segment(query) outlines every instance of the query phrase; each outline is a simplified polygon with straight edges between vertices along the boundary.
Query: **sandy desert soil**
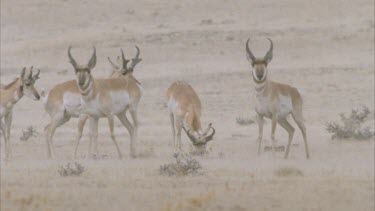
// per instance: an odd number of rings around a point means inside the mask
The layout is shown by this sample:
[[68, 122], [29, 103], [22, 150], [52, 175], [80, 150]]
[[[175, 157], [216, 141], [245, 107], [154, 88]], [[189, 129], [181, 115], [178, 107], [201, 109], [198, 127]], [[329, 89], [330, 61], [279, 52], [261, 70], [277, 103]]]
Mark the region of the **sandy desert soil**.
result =
[[[135, 53], [134, 44], [140, 46], [143, 60], [136, 68], [134, 75], [142, 84], [144, 91], [139, 107], [140, 126], [138, 147], [140, 155], [137, 159], [129, 159], [129, 136], [117, 120], [115, 131], [125, 158], [118, 161], [115, 149], [109, 137], [107, 122], [100, 120], [99, 149], [104, 158], [99, 160], [85, 159], [88, 145], [87, 128], [79, 150], [79, 162], [88, 169], [80, 177], [61, 177], [57, 171], [59, 166], [73, 161], [74, 140], [76, 133], [77, 118], [72, 120], [57, 130], [55, 137], [57, 160], [46, 160], [46, 147], [43, 130], [49, 119], [41, 103], [24, 97], [15, 107], [12, 131], [13, 161], [6, 162], [1, 148], [1, 210], [239, 210], [374, 210], [374, 142], [332, 141], [325, 129], [325, 122], [338, 119], [338, 115], [362, 104], [374, 109], [374, 0], [323, 0], [311, 1], [287, 0], [253, 1], [206, 0], [180, 1], [61, 0], [57, 1], [37, 0], [1, 0], [1, 83], [8, 83], [19, 74], [22, 67], [33, 65], [42, 71], [36, 87], [48, 90], [58, 83], [75, 78], [66, 54], [67, 47], [72, 44], [77, 61], [85, 62], [91, 53], [91, 46], [97, 46], [98, 62], [93, 74], [98, 78], [107, 77], [110, 67], [105, 57], [116, 57], [122, 47], [129, 57]], [[255, 55], [263, 55], [268, 48], [267, 36], [274, 40], [274, 58], [269, 66], [270, 76], [273, 80], [293, 85], [303, 93], [305, 117], [312, 159], [305, 160], [301, 134], [297, 130], [289, 160], [284, 160], [279, 152], [274, 158], [269, 151], [257, 157], [257, 125], [242, 126], [236, 125], [236, 117], [250, 117], [254, 115], [254, 90], [248, 62], [245, 56], [244, 43], [249, 36], [253, 37], [252, 48]], [[172, 161], [171, 132], [169, 119], [164, 100], [165, 91], [172, 82], [180, 79], [188, 81], [197, 91], [203, 102], [203, 125], [212, 122], [218, 131], [209, 146], [210, 152], [207, 156], [195, 158], [203, 165], [202, 175], [182, 177], [159, 176], [159, 166]], [[24, 143], [19, 140], [23, 130], [32, 125], [40, 134]], [[279, 175], [274, 173], [283, 168], [300, 170], [301, 175]], [[278, 127], [276, 136], [280, 144], [286, 144], [287, 133]], [[183, 149], [189, 152], [189, 140], [183, 135]], [[265, 126], [265, 139], [270, 139], [270, 121]]]

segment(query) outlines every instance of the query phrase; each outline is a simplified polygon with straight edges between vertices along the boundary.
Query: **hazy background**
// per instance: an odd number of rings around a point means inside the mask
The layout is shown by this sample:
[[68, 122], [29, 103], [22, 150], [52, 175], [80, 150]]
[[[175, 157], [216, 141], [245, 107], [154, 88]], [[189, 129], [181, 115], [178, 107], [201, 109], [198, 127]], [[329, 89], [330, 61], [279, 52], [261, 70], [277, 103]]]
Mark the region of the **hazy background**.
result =
[[[138, 147], [141, 154], [137, 159], [129, 159], [129, 135], [117, 120], [115, 132], [122, 151], [127, 156], [119, 161], [109, 135], [107, 122], [101, 119], [99, 130], [99, 152], [106, 158], [98, 160], [83, 159], [87, 152], [88, 141], [87, 128], [79, 149], [79, 162], [88, 169], [79, 177], [61, 177], [57, 172], [58, 166], [72, 161], [77, 118], [58, 128], [54, 138], [58, 159], [47, 160], [43, 128], [50, 121], [41, 103], [24, 97], [15, 107], [12, 130], [12, 142], [14, 158], [11, 162], [4, 162], [3, 148], [1, 152], [1, 210], [274, 210], [374, 210], [374, 142], [332, 141], [325, 129], [325, 122], [339, 119], [338, 115], [362, 104], [374, 109], [374, 1], [326, 0], [309, 1], [291, 0], [255, 1], [251, 0], [237, 1], [224, 0], [150, 1], [95, 0], [91, 1], [1, 0], [1, 83], [7, 83], [19, 75], [23, 65], [41, 69], [40, 79], [35, 87], [49, 91], [55, 84], [76, 78], [67, 57], [67, 47], [73, 45], [72, 53], [79, 63], [86, 63], [92, 52], [92, 46], [96, 46], [98, 59], [93, 74], [96, 78], [108, 77], [110, 67], [106, 57], [116, 58], [122, 47], [129, 58], [135, 55], [134, 44], [140, 47], [143, 60], [136, 68], [134, 75], [142, 84], [144, 91], [139, 107], [140, 126]], [[257, 125], [243, 126], [236, 125], [236, 117], [250, 117], [254, 115], [254, 91], [250, 68], [245, 55], [245, 41], [252, 36], [251, 48], [256, 56], [263, 56], [269, 47], [266, 36], [274, 40], [274, 58], [268, 67], [270, 79], [296, 86], [304, 96], [304, 113], [312, 158], [306, 161], [300, 131], [296, 130], [294, 142], [288, 161], [279, 152], [275, 158], [267, 152], [257, 157]], [[205, 126], [212, 121], [217, 131], [214, 141], [210, 142], [210, 153], [205, 157], [196, 159], [203, 165], [203, 175], [178, 178], [158, 175], [159, 166], [172, 160], [171, 131], [168, 113], [164, 103], [166, 89], [174, 80], [186, 80], [195, 88], [203, 104], [202, 122]], [[26, 142], [19, 141], [23, 130], [32, 125], [40, 134]], [[299, 169], [304, 175], [280, 177], [274, 173], [281, 168]], [[287, 133], [279, 126], [276, 135], [280, 145], [287, 142]], [[270, 124], [265, 124], [264, 137], [270, 140]], [[183, 134], [183, 149], [188, 152], [190, 143]], [[369, 123], [373, 128], [373, 117]]]

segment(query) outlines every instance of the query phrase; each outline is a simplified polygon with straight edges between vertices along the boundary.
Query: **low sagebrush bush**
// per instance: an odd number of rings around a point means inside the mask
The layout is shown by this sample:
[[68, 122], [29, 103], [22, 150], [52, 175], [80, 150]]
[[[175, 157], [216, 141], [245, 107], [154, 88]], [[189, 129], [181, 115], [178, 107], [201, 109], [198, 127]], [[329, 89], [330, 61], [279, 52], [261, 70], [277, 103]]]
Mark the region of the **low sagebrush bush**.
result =
[[64, 177], [69, 176], [79, 176], [86, 170], [84, 166], [76, 162], [75, 162], [73, 167], [71, 164], [72, 163], [67, 163], [64, 167], [63, 165], [58, 169], [58, 173], [62, 176]]
[[342, 113], [340, 115], [341, 123], [334, 122], [330, 122], [326, 123], [326, 130], [333, 135], [330, 137], [333, 139], [348, 139], [352, 138], [358, 140], [366, 140], [371, 139], [375, 135], [374, 131], [371, 131], [370, 127], [364, 127], [363, 124], [368, 119], [370, 112], [369, 107], [363, 106], [359, 109], [352, 109], [351, 113], [348, 117]]
[[201, 168], [202, 168], [199, 162], [189, 155], [187, 154], [181, 153], [177, 153], [174, 155], [175, 161], [168, 164], [161, 165], [159, 171], [160, 175], [174, 176], [172, 175], [179, 176], [194, 175], [200, 173]]

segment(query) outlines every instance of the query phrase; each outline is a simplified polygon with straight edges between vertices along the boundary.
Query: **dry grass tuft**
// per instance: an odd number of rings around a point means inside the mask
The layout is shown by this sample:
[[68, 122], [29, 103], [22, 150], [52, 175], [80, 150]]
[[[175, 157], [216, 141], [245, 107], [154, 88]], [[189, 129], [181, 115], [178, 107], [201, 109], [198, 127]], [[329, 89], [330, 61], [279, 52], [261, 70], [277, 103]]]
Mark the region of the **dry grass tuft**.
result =
[[159, 171], [160, 175], [175, 176], [181, 176], [194, 175], [199, 174], [202, 167], [201, 167], [200, 163], [188, 154], [182, 153], [177, 153], [174, 155], [175, 161], [168, 164], [161, 165]]
[[23, 134], [20, 138], [21, 141], [26, 141], [30, 138], [32, 137], [36, 137], [37, 134], [39, 134], [33, 126], [29, 126], [26, 130], [23, 130]]
[[86, 172], [86, 168], [82, 165], [76, 162], [75, 161], [73, 168], [70, 162], [63, 166], [63, 165], [58, 169], [58, 173], [62, 176], [64, 177], [71, 176], [80, 176], [85, 170]]
[[255, 119], [254, 121], [253, 118], [247, 118], [241, 117], [237, 117], [236, 119], [236, 123], [242, 126], [250, 125], [255, 123]]
[[331, 139], [350, 139], [352, 138], [356, 140], [368, 140], [374, 137], [375, 133], [368, 127], [363, 127], [363, 123], [365, 123], [368, 119], [371, 112], [367, 106], [363, 106], [359, 109], [352, 109], [350, 116], [347, 117], [344, 113], [340, 113], [341, 123], [334, 122], [330, 122], [326, 123], [326, 130], [332, 134]]
[[275, 172], [276, 176], [281, 177], [301, 177], [303, 176], [303, 172], [300, 170], [294, 167], [283, 167], [279, 169]]

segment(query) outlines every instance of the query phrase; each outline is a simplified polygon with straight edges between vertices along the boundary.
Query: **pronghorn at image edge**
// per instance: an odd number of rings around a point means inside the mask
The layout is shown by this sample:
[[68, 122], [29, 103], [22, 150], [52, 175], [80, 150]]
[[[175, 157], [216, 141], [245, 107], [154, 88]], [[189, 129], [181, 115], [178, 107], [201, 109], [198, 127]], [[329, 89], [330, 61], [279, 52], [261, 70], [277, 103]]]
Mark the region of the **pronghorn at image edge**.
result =
[[271, 39], [267, 38], [270, 43], [270, 48], [263, 58], [256, 58], [251, 51], [249, 45], [250, 37], [246, 43], [247, 58], [251, 64], [252, 68], [252, 76], [255, 83], [256, 99], [256, 105], [255, 109], [257, 114], [259, 127], [258, 140], [258, 154], [260, 154], [261, 148], [261, 144], [263, 137], [263, 133], [264, 117], [270, 118], [272, 121], [271, 137], [272, 141], [272, 149], [274, 152], [275, 144], [275, 138], [276, 122], [287, 131], [289, 136], [286, 151], [284, 157], [287, 158], [288, 156], [295, 129], [290, 124], [287, 120], [287, 117], [290, 113], [300, 129], [302, 133], [305, 147], [306, 156], [307, 160], [309, 157], [308, 142], [307, 144], [306, 129], [303, 121], [302, 106], [303, 102], [300, 94], [297, 89], [291, 86], [271, 81], [267, 79], [268, 71], [267, 67], [273, 56], [273, 43]]
[[[212, 127], [212, 123], [211, 122], [203, 133], [201, 126], [201, 102], [198, 96], [194, 90], [187, 82], [181, 81], [175, 81], [168, 89], [166, 95], [166, 99], [168, 107], [172, 129], [173, 141], [174, 148], [176, 153], [181, 150], [181, 131], [183, 128], [187, 135], [192, 142], [194, 146], [198, 153], [203, 154], [206, 150], [206, 143], [212, 140], [216, 130]], [[212, 132], [208, 134], [211, 128]]]
[[[51, 118], [51, 122], [45, 127], [47, 147], [47, 154], [49, 158], [55, 157], [53, 138], [54, 133], [56, 129], [70, 120], [70, 118], [79, 118], [78, 126], [77, 127], [78, 131], [74, 156], [77, 157], [77, 152], [79, 143], [82, 136], [83, 129], [87, 119], [88, 119], [88, 115], [81, 113], [81, 96], [76, 80], [72, 80], [55, 85], [46, 96], [43, 91], [41, 95], [45, 105], [45, 109]], [[137, 54], [131, 61], [131, 63], [128, 68], [126, 65], [129, 61], [124, 58], [124, 66], [115, 64], [108, 58], [109, 61], [112, 67], [112, 71], [110, 75], [111, 78], [123, 77], [127, 77], [131, 84], [135, 82], [140, 86], [140, 83], [136, 80], [132, 74], [136, 65], [142, 60], [139, 56], [140, 52], [139, 48], [136, 46]], [[137, 130], [138, 126], [137, 115], [133, 113], [132, 117], [135, 130]], [[88, 153], [91, 157], [92, 142], [90, 140]], [[97, 152], [97, 145], [94, 143], [94, 151]], [[118, 56], [118, 63], [122, 62]], [[139, 101], [139, 99], [135, 99], [135, 101]], [[137, 95], [132, 97], [138, 97]]]
[[34, 86], [35, 82], [39, 79], [40, 70], [33, 76], [33, 66], [27, 72], [26, 67], [24, 67], [19, 78], [17, 78], [13, 81], [7, 85], [2, 85], [0, 89], [0, 129], [4, 139], [5, 145], [5, 158], [10, 160], [12, 156], [10, 138], [10, 132], [13, 114], [13, 108], [16, 103], [24, 96], [26, 96], [35, 100], [39, 100], [40, 96], [38, 92]]
[[[115, 145], [119, 156], [121, 159], [122, 155], [114, 135], [114, 115], [118, 118], [124, 127], [128, 130], [130, 137], [130, 157], [136, 157], [136, 151], [137, 129], [135, 125], [137, 125], [137, 108], [141, 95], [141, 89], [140, 85], [131, 74], [127, 74], [125, 77], [104, 79], [95, 79], [91, 73], [96, 64], [96, 50], [94, 46], [93, 50], [93, 54], [87, 65], [79, 65], [74, 59], [71, 54], [71, 46], [68, 49], [68, 55], [70, 62], [75, 70], [76, 80], [81, 97], [82, 108], [81, 109], [81, 113], [88, 115], [90, 124], [90, 140], [97, 146], [98, 128], [98, 124], [99, 118], [107, 117], [110, 129], [111, 138]], [[123, 51], [121, 50], [122, 57], [121, 72], [126, 71], [126, 62]], [[125, 114], [129, 111], [136, 124], [132, 125]]]

